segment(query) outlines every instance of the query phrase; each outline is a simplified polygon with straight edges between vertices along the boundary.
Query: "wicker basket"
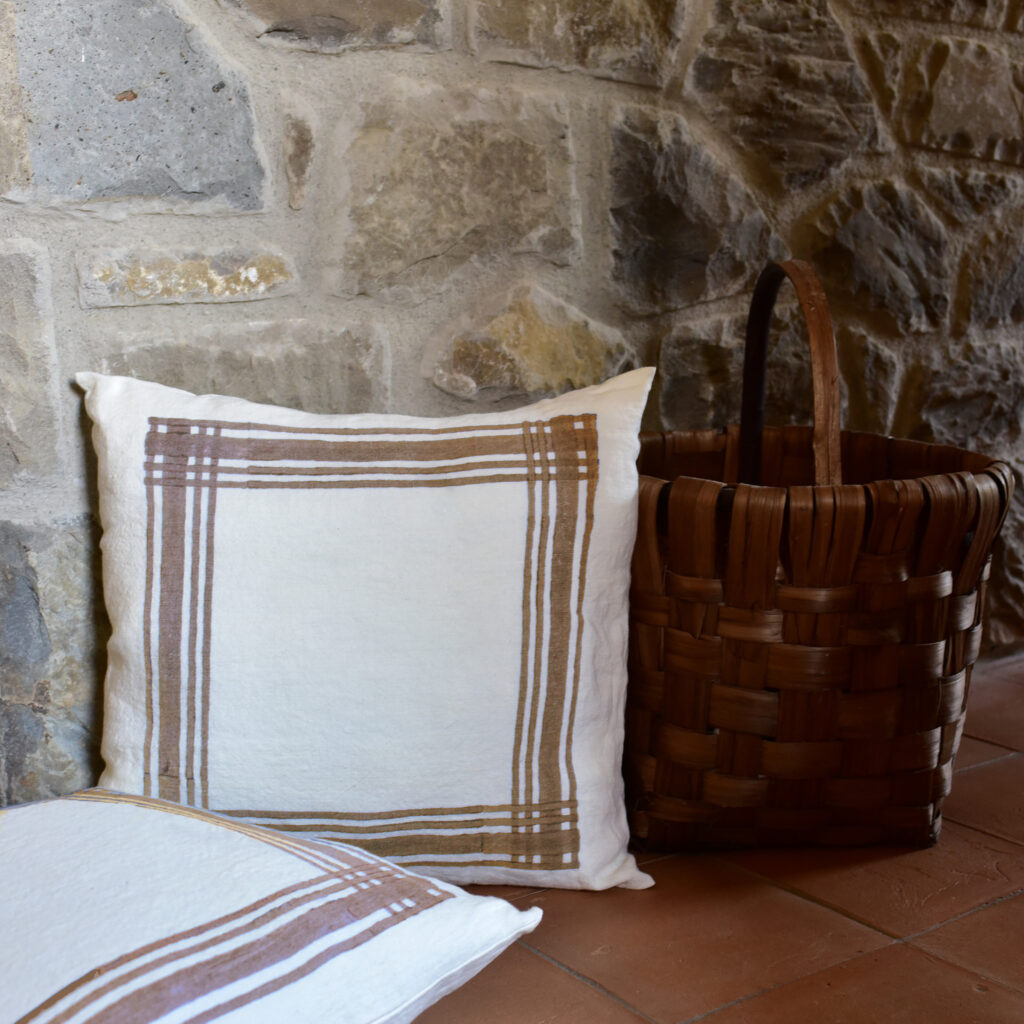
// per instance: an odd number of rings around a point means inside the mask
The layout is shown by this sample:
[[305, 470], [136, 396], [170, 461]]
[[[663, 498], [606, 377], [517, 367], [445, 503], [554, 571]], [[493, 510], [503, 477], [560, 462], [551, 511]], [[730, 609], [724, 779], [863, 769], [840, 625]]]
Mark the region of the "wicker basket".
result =
[[[769, 264], [756, 285], [748, 327], [740, 428], [641, 435], [639, 528], [633, 564], [625, 769], [631, 830], [641, 847], [679, 850], [703, 846], [929, 844], [936, 841], [962, 729], [972, 666], [979, 652], [983, 600], [992, 547], [1012, 493], [1013, 479], [1008, 465], [965, 450], [839, 430], [839, 392], [834, 339], [823, 289], [807, 263]], [[763, 428], [765, 354], [772, 308], [785, 277], [793, 282], [808, 326], [814, 389], [814, 427]]]

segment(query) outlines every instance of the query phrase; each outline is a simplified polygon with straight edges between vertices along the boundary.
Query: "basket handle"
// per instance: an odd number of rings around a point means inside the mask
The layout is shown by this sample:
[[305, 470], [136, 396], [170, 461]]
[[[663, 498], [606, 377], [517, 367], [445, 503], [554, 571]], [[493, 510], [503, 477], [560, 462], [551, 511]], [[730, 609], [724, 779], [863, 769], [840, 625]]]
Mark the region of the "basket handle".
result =
[[799, 259], [780, 263], [769, 263], [760, 274], [755, 286], [747, 324], [739, 442], [739, 482], [760, 484], [767, 348], [772, 313], [782, 281], [788, 277], [794, 286], [807, 326], [811, 360], [813, 399], [813, 444], [814, 484], [819, 485], [841, 485], [839, 376], [835, 342], [825, 292], [811, 265]]

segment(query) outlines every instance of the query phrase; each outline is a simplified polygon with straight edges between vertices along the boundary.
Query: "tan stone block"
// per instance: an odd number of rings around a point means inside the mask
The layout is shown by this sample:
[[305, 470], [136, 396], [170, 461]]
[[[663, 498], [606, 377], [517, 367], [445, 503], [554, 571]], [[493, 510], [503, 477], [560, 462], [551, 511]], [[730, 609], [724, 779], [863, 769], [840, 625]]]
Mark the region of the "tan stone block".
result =
[[374, 294], [386, 289], [426, 287], [439, 283], [467, 262], [493, 261], [516, 254], [535, 254], [555, 264], [568, 264], [576, 250], [570, 203], [570, 149], [565, 115], [556, 103], [511, 91], [455, 90], [406, 81], [397, 85], [391, 96], [368, 106], [356, 137], [340, 141], [334, 160], [347, 178], [328, 213], [326, 248], [332, 287], [344, 294]]
[[438, 0], [229, 0], [252, 16], [258, 26], [261, 37], [274, 39], [303, 49], [329, 51], [356, 48], [394, 47], [416, 43], [430, 45], [438, 43], [441, 18]]
[[0, 6], [0, 193], [6, 194], [28, 186], [32, 177], [28, 147], [27, 118], [24, 108], [24, 100], [18, 74], [18, 56], [15, 33], [15, 8], [12, 2], [2, 2]]
[[291, 260], [285, 255], [270, 251], [228, 251], [213, 254], [139, 250], [114, 251], [81, 253], [78, 258], [79, 294], [82, 305], [88, 308], [169, 303], [225, 302], [253, 300], [289, 293], [296, 284], [297, 274]]
[[302, 209], [305, 203], [306, 187], [315, 144], [312, 128], [306, 120], [298, 117], [288, 117], [285, 124], [284, 145], [285, 168], [289, 187], [289, 206], [295, 210]]
[[26, 471], [41, 474], [52, 472], [58, 467], [59, 414], [55, 386], [54, 330], [49, 260], [43, 247], [26, 240], [11, 240], [0, 243], [0, 279], [5, 283], [0, 295], [0, 410], [0, 485], [8, 483], [16, 474]]
[[512, 395], [554, 394], [598, 383], [632, 364], [632, 353], [620, 332], [591, 318], [534, 285], [522, 285], [506, 295], [493, 298], [472, 313], [445, 327], [428, 347], [427, 371], [437, 387], [460, 398], [486, 397], [494, 401]]
[[345, 330], [302, 320], [277, 321], [206, 327], [185, 337], [131, 337], [119, 339], [117, 351], [98, 361], [101, 371], [149, 380], [195, 393], [216, 393], [317, 413], [347, 413], [381, 411], [387, 407], [389, 392], [387, 346], [373, 329], [355, 326]]
[[683, 5], [675, 0], [477, 0], [473, 5], [473, 47], [484, 58], [536, 66], [586, 70], [598, 76], [645, 84], [656, 84], [662, 80], [668, 59], [676, 43]]

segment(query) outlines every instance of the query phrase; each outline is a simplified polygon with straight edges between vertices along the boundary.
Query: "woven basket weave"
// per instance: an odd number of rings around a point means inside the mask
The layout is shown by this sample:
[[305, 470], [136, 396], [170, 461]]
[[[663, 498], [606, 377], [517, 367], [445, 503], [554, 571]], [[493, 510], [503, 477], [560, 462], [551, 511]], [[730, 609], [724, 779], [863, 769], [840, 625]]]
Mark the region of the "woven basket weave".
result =
[[[979, 654], [983, 599], [993, 546], [1012, 493], [1013, 479], [1007, 464], [960, 449], [840, 430], [835, 346], [824, 292], [808, 264], [793, 261], [766, 267], [755, 290], [748, 327], [741, 428], [641, 435], [639, 527], [633, 563], [625, 771], [632, 836], [648, 849], [683, 849], [703, 846], [929, 844], [936, 841], [962, 730], [972, 665]], [[765, 354], [772, 308], [785, 277], [793, 282], [808, 326], [815, 402], [814, 427], [763, 428]]]

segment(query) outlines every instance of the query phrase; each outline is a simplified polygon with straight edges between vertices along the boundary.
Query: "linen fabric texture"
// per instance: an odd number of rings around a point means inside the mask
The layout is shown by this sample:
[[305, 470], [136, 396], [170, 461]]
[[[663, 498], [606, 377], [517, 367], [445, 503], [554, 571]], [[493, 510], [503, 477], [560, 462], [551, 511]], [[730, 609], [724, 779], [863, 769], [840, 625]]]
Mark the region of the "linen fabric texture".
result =
[[0, 904], [0, 930], [7, 938], [0, 964], [0, 1024], [202, 1024], [280, 1024], [285, 1021], [331, 1024], [407, 1021], [470, 977], [540, 920], [540, 910], [519, 911], [501, 899], [476, 896], [406, 871], [355, 848], [300, 839], [151, 798], [90, 790], [61, 799], [0, 811], [0, 855], [5, 891]]
[[105, 600], [113, 628], [105, 693], [102, 786], [209, 809], [238, 820], [310, 838], [351, 843], [401, 864], [456, 882], [518, 883], [593, 889], [651, 884], [629, 855], [621, 772], [630, 560], [636, 521], [638, 429], [653, 371], [646, 369], [518, 410], [435, 419], [382, 415], [316, 415], [219, 396], [199, 396], [128, 378], [81, 373], [98, 458]]

